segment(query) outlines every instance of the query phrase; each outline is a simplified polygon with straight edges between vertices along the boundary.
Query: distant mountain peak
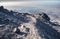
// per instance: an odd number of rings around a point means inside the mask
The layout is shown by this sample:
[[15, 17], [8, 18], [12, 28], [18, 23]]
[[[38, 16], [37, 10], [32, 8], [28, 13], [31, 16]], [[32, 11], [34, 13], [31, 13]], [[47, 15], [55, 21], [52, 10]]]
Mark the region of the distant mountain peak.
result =
[[4, 7], [2, 6], [0, 6], [0, 9], [4, 9]]

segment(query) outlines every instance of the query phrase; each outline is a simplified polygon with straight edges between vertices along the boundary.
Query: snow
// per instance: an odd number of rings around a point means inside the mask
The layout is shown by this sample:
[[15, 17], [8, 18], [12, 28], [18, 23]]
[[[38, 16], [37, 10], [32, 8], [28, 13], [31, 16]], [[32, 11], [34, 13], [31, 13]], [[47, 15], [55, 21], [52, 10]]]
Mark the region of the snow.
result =
[[[60, 25], [59, 25], [60, 23], [59, 22], [60, 22], [60, 20], [59, 19], [55, 18], [54, 17], [50, 15], [49, 17], [52, 19], [50, 21], [46, 20], [46, 18], [43, 18], [41, 15], [38, 14], [37, 12], [36, 14], [29, 14], [29, 13], [27, 14], [26, 13], [21, 13], [21, 16], [16, 15], [19, 14], [18, 11], [17, 14], [14, 15], [13, 14], [8, 14], [3, 12], [3, 11], [1, 11], [2, 13], [0, 13], [0, 14], [3, 14], [2, 16], [5, 16], [6, 15], [5, 19], [8, 19], [9, 21], [8, 21], [9, 23], [8, 24], [2, 23], [2, 24], [5, 24], [3, 27], [1, 24], [0, 24], [0, 33], [1, 35], [0, 35], [0, 38], [4, 37], [5, 38], [8, 39], [9, 37], [8, 36], [11, 36], [10, 38], [12, 38], [12, 39], [17, 39], [18, 38], [18, 39], [22, 39], [23, 38], [23, 39], [59, 39], [60, 38]], [[3, 20], [3, 22], [6, 21], [4, 19], [0, 20], [1, 21]], [[28, 21], [27, 23], [26, 21]], [[13, 36], [11, 36], [12, 34]], [[34, 12], [32, 11], [32, 12]], [[22, 15], [22, 14], [24, 14]], [[3, 9], [4, 10], [4, 9]], [[38, 11], [38, 10], [37, 11]], [[15, 12], [16, 13], [16, 12]], [[42, 13], [41, 13], [42, 14]], [[44, 16], [44, 15], [43, 15]], [[54, 15], [55, 16], [55, 15]], [[57, 21], [58, 21], [58, 22]], [[1, 23], [1, 22], [0, 23]], [[57, 22], [57, 23], [56, 22]]]

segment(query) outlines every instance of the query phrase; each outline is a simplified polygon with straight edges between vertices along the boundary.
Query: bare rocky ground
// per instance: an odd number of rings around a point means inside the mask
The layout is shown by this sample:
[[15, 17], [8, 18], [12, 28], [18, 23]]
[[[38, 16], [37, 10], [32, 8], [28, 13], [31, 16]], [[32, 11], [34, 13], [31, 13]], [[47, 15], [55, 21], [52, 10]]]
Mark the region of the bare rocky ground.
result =
[[[60, 39], [60, 32], [59, 31], [60, 29], [55, 29], [60, 27], [60, 25], [59, 24], [51, 22], [49, 16], [47, 14], [43, 13], [39, 14], [35, 14], [23, 13], [16, 12], [7, 10], [6, 8], [5, 10], [3, 6], [1, 6], [0, 9], [0, 39]], [[55, 27], [55, 28], [52, 27], [56, 26]]]

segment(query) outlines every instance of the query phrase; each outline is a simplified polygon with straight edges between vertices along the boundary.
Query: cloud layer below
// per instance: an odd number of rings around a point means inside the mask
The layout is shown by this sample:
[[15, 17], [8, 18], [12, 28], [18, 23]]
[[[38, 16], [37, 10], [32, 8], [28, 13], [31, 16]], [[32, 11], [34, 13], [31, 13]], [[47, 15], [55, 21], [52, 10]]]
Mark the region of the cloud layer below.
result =
[[24, 1], [20, 2], [22, 1], [16, 1], [18, 2], [15, 1], [13, 2], [0, 2], [0, 6], [3, 5], [1, 6], [10, 7], [34, 7], [47, 8], [60, 8], [60, 2], [58, 1]]

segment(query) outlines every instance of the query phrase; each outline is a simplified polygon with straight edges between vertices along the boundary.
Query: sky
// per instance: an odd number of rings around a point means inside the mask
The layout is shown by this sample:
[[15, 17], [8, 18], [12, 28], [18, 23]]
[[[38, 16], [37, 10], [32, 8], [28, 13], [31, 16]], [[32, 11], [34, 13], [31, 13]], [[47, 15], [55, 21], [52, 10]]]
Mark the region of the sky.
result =
[[60, 1], [60, 0], [0, 0], [1, 1]]
[[0, 0], [0, 6], [3, 6], [7, 8], [14, 8], [27, 7], [32, 7], [41, 8], [45, 8], [43, 9], [48, 8], [46, 9], [50, 8], [48, 9], [55, 8], [53, 9], [57, 8], [55, 9], [60, 9], [60, 0]]
[[60, 1], [9, 1], [5, 2], [7, 1], [4, 1], [0, 2], [0, 7], [2, 5], [7, 7], [8, 5], [8, 7], [11, 6], [9, 7], [14, 6], [23, 6], [26, 7], [24, 6], [28, 7], [26, 6], [30, 7], [28, 6], [33, 7], [55, 7], [60, 8]]

